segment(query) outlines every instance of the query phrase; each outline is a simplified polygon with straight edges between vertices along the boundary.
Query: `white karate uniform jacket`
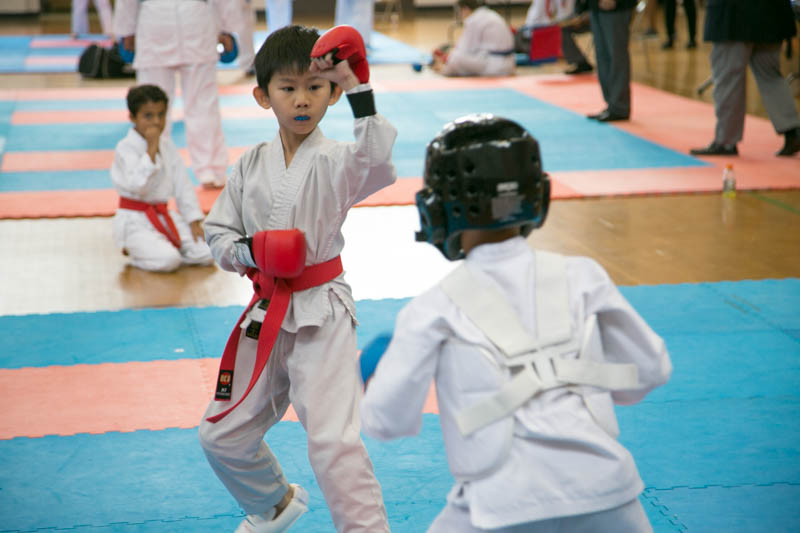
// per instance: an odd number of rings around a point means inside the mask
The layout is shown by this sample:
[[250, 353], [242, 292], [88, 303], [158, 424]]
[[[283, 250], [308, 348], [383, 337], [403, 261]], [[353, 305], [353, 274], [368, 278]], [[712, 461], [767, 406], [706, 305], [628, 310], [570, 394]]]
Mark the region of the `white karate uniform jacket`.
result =
[[568, 19], [574, 15], [575, 7], [575, 0], [533, 0], [526, 14], [526, 18], [524, 26], [529, 27], [546, 26], [558, 21]]
[[[563, 516], [589, 513], [618, 507], [635, 499], [644, 488], [631, 454], [612, 436], [602, 429], [585, 406], [581, 395], [559, 388], [539, 393], [514, 413], [513, 436], [489, 432], [475, 434], [471, 437], [484, 439], [480, 446], [483, 451], [470, 457], [456, 456], [451, 451], [467, 447], [447, 447], [448, 462], [457, 482], [448, 497], [448, 504], [468, 508], [473, 526], [488, 529]], [[503, 382], [502, 374], [473, 350], [465, 350], [462, 358], [443, 357], [445, 343], [462, 342], [492, 351], [490, 342], [437, 285], [410, 302], [398, 316], [393, 338], [368, 386], [361, 408], [362, 430], [375, 438], [390, 439], [418, 434], [422, 425], [421, 413], [431, 381], [435, 380], [445, 442], [463, 439], [454, 424], [446, 423], [470, 399], [456, 396], [456, 390], [484, 391]], [[663, 341], [626, 301], [598, 263], [583, 257], [566, 257], [566, 271], [572, 324], [583, 324], [587, 316], [597, 313], [606, 359], [612, 363], [633, 363], [638, 367], [640, 388], [612, 393], [614, 403], [627, 404], [638, 402], [653, 388], [666, 382], [671, 374], [671, 363]], [[481, 245], [472, 250], [464, 261], [474, 274], [493, 281], [507, 299], [529, 332], [536, 332], [536, 285], [534, 253], [522, 236], [499, 243]], [[487, 466], [487, 456], [500, 458], [492, 470], [473, 479], [464, 479], [463, 472]]]
[[114, 33], [119, 36], [135, 35], [136, 47], [133, 66], [137, 71], [143, 68], [185, 65], [212, 62], [216, 64], [220, 56], [216, 49], [218, 33], [222, 31], [233, 33], [240, 27], [240, 9], [236, 2], [228, 0], [117, 0], [114, 15]]
[[223, 185], [228, 164], [228, 155], [222, 128], [216, 73], [218, 60], [217, 41], [219, 32], [233, 33], [241, 27], [241, 11], [236, 1], [228, 0], [117, 0], [114, 19], [115, 34], [122, 37], [135, 34], [135, 53], [133, 65], [136, 71], [138, 84], [153, 84], [162, 88], [168, 95], [170, 102], [168, 123], [163, 135], [169, 136], [171, 132], [171, 115], [175, 100], [175, 75], [180, 73], [187, 141], [192, 165], [198, 180], [204, 184]]
[[[228, 182], [215, 203], [204, 224], [207, 241], [217, 262], [223, 269], [243, 274], [245, 270], [233, 257], [233, 243], [240, 238], [264, 230], [297, 228], [304, 232], [307, 246], [307, 265], [323, 263], [339, 255], [344, 245], [341, 227], [350, 208], [373, 193], [393, 183], [398, 178], [390, 157], [397, 131], [381, 114], [356, 119], [354, 129], [355, 143], [344, 143], [325, 138], [318, 127], [302, 142], [287, 169], [279, 133], [272, 141], [261, 143], [245, 152], [235, 164], [228, 177]], [[303, 326], [320, 325], [331, 313], [327, 292], [332, 289], [346, 306], [349, 313], [355, 317], [355, 307], [349, 286], [341, 275], [331, 282], [294, 294], [282, 327], [293, 332]], [[350, 91], [360, 91], [366, 85], [361, 85]]]
[[[516, 66], [516, 57], [513, 52], [514, 46], [514, 38], [510, 27], [503, 17], [493, 10], [486, 7], [479, 7], [464, 20], [462, 33], [454, 47], [450, 52], [442, 73], [448, 76], [506, 76], [514, 73]], [[512, 52], [505, 55], [498, 55], [489, 52]]]
[[[204, 215], [200, 207], [194, 186], [189, 177], [182, 158], [174, 144], [169, 138], [162, 136], [159, 142], [159, 149], [154, 163], [147, 152], [147, 141], [132, 127], [126, 136], [117, 144], [110, 173], [112, 182], [120, 196], [152, 204], [168, 202], [171, 198], [175, 199], [178, 210], [169, 212], [180, 234], [182, 245], [180, 252], [186, 263], [205, 264], [211, 261], [210, 249], [202, 240], [194, 241], [187, 223], [203, 219]], [[163, 243], [164, 239], [153, 226], [144, 212], [127, 209], [118, 209], [113, 219], [113, 240], [118, 247], [128, 249], [134, 265], [151, 270], [173, 270], [163, 265], [173, 263], [171, 267], [177, 267], [172, 244], [164, 246], [164, 257], [152, 257], [145, 263], [137, 264], [139, 258], [136, 252], [140, 245], [148, 254], [155, 254], [155, 245], [140, 241], [144, 235], [149, 234], [151, 239]]]

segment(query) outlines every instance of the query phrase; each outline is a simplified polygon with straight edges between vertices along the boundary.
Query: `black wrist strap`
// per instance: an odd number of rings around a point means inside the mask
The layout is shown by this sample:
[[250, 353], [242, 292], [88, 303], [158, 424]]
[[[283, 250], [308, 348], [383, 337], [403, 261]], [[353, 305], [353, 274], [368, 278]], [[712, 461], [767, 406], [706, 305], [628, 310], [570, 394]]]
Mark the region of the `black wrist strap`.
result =
[[360, 118], [375, 115], [376, 113], [373, 91], [369, 90], [346, 95], [347, 97], [353, 112], [354, 118]]

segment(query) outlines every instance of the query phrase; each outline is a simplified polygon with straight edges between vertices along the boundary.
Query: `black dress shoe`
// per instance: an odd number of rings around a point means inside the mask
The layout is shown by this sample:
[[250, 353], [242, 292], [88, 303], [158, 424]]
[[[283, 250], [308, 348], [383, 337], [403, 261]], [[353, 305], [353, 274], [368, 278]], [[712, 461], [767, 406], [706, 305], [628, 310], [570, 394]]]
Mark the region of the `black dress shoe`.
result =
[[697, 44], [695, 40], [693, 39], [691, 39], [686, 45], [686, 49], [693, 49], [697, 48]]
[[674, 44], [672, 39], [668, 39], [668, 40], [663, 43], [662, 42], [661, 49], [663, 50], [672, 49]]
[[699, 155], [703, 156], [716, 155], [738, 155], [738, 151], [736, 145], [724, 145], [713, 142], [706, 147], [702, 148], [695, 148], [690, 150], [690, 155]]
[[595, 114], [593, 114], [587, 115], [587, 118], [594, 120], [596, 120], [600, 117], [608, 113], [608, 111], [607, 109]]
[[796, 128], [785, 133], [785, 142], [783, 148], [775, 154], [778, 156], [791, 156], [800, 151], [800, 128]]
[[568, 75], [574, 75], [593, 71], [594, 67], [588, 63], [581, 63], [563, 72]]
[[597, 115], [593, 119], [599, 122], [603, 122], [624, 121], [629, 119], [629, 115], [624, 115], [617, 113], [613, 113], [607, 110]]

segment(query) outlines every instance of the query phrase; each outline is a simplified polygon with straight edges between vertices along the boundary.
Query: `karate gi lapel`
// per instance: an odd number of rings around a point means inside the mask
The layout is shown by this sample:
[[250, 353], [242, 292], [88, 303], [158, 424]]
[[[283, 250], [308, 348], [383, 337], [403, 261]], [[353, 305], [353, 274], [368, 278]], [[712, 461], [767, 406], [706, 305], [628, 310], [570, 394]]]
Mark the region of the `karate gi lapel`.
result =
[[298, 148], [288, 168], [286, 168], [282, 142], [279, 134], [271, 144], [270, 151], [270, 173], [275, 196], [268, 223], [269, 229], [289, 229], [291, 223], [290, 219], [292, 207], [295, 205], [298, 193], [311, 172], [313, 157], [324, 138], [319, 128], [315, 128], [313, 132], [304, 140]]

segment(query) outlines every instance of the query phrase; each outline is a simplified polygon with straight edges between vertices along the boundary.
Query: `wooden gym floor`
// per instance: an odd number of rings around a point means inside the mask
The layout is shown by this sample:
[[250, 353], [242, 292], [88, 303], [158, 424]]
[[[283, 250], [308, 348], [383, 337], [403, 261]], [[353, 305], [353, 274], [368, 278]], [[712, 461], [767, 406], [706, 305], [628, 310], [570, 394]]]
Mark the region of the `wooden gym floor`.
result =
[[[554, 201], [546, 225], [531, 235], [532, 245], [565, 253], [592, 256], [602, 264], [618, 284], [627, 285], [800, 277], [800, 191], [741, 192], [732, 202], [716, 194], [700, 194]], [[0, 311], [1, 315], [169, 306], [227, 305], [247, 302], [250, 288], [242, 279], [213, 267], [183, 269], [173, 274], [153, 274], [130, 268], [111, 242], [110, 220], [105, 218], [0, 220]], [[695, 89], [708, 78], [710, 45], [703, 43], [694, 51], [684, 50], [685, 21], [677, 18], [678, 44], [673, 51], [661, 51], [660, 41], [639, 39], [644, 22], [636, 19], [631, 47], [634, 81], [688, 97], [711, 102], [711, 90], [698, 97]], [[376, 17], [376, 30], [424, 50], [445, 42], [452, 12], [441, 9], [406, 14], [393, 24]], [[75, 87], [131, 84], [130, 80], [87, 81], [74, 74], [0, 74], [0, 88]], [[5, 16], [0, 19], [0, 34], [69, 33], [69, 13], [55, 13], [38, 16]], [[414, 75], [406, 66], [374, 66], [371, 73], [374, 79], [395, 79]], [[754, 83], [750, 78], [748, 113], [766, 116]], [[566, 67], [561, 63], [521, 69], [525, 74], [559, 72]], [[295, 22], [323, 27], [331, 26], [333, 20], [305, 17]], [[220, 84], [243, 82], [238, 72], [220, 72]], [[524, 19], [525, 9], [516, 7], [505, 13], [516, 26]], [[785, 60], [784, 73], [797, 69], [798, 39], [794, 39], [794, 58]], [[708, 141], [712, 136], [713, 124], [708, 124]], [[97, 20], [93, 18], [92, 29], [99, 32]], [[263, 14], [256, 29], [264, 29]], [[800, 92], [800, 81], [792, 89]], [[698, 25], [702, 29], [702, 8]], [[796, 160], [800, 177], [800, 157]]]

